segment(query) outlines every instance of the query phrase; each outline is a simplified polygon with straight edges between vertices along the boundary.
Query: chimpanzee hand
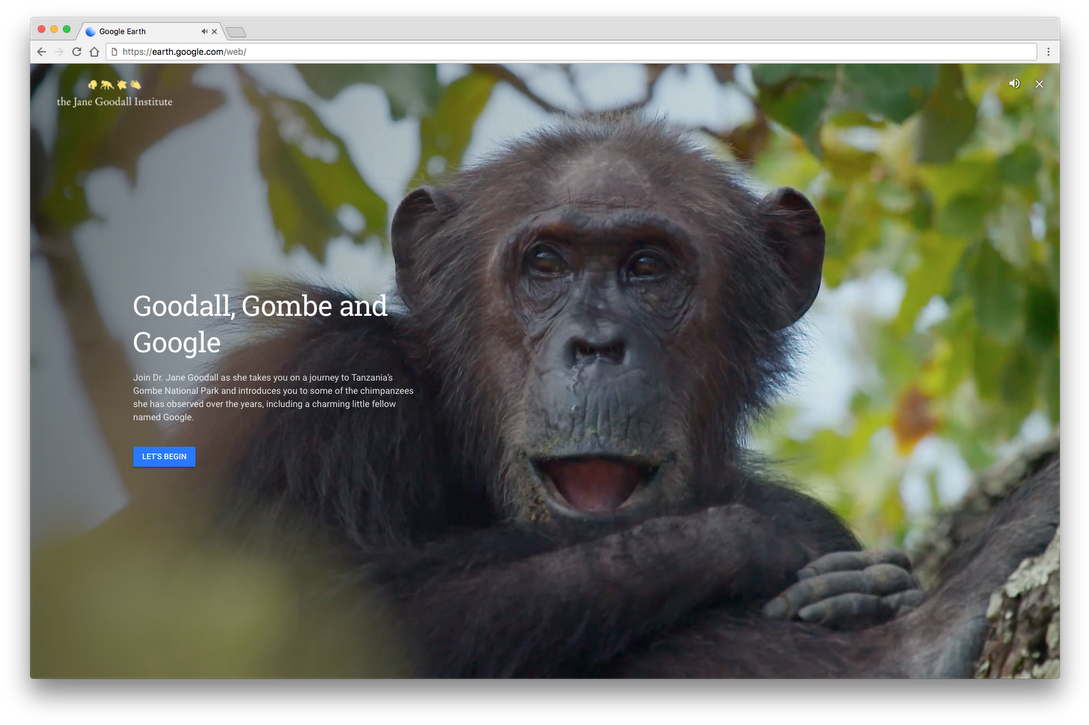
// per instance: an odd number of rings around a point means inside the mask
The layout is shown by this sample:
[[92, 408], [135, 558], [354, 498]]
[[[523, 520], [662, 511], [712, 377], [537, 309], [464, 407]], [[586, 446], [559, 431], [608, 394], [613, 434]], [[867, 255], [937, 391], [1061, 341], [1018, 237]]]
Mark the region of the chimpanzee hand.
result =
[[876, 624], [889, 620], [902, 611], [914, 608], [924, 599], [924, 593], [911, 572], [911, 561], [903, 551], [892, 547], [855, 552], [836, 552], [820, 557], [798, 572], [799, 581], [767, 604], [763, 611], [766, 617], [787, 620], [797, 618], [803, 621], [835, 628]]

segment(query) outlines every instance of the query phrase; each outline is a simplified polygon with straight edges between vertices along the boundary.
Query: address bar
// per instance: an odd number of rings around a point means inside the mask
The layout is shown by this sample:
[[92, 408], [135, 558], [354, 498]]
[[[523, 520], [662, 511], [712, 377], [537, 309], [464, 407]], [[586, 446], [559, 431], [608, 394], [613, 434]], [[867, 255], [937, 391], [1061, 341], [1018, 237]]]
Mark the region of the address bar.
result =
[[669, 43], [641, 42], [536, 42], [532, 43], [426, 42], [226, 43], [216, 44], [156, 44], [110, 43], [106, 46], [107, 61], [170, 62], [409, 62], [437, 63], [512, 62], [631, 62], [635, 63], [742, 62], [885, 62], [890, 63], [945, 62], [1032, 62], [1037, 60], [1037, 43], [923, 43], [901, 42], [892, 43], [702, 42]]

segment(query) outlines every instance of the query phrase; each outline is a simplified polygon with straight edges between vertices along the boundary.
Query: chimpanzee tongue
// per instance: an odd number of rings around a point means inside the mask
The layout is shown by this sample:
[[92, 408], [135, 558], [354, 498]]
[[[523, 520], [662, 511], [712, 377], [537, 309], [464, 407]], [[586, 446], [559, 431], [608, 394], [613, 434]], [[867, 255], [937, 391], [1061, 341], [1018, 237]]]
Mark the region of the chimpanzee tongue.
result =
[[634, 464], [612, 459], [598, 458], [549, 461], [541, 465], [559, 492], [572, 507], [581, 511], [598, 513], [615, 511], [630, 497], [642, 478], [640, 467]]

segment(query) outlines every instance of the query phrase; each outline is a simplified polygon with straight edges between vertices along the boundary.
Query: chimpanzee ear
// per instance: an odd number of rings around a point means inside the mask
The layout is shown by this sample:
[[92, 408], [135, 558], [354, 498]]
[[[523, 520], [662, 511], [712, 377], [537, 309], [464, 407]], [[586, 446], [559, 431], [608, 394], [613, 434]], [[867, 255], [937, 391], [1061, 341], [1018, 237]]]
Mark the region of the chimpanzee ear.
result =
[[395, 261], [398, 285], [403, 296], [412, 292], [409, 288], [415, 272], [414, 268], [421, 241], [432, 235], [453, 209], [453, 202], [449, 195], [435, 187], [421, 187], [413, 190], [402, 200], [393, 216], [391, 232], [391, 246]]
[[391, 236], [392, 250], [397, 264], [410, 261], [417, 243], [422, 238], [427, 236], [437, 228], [452, 204], [447, 194], [438, 188], [426, 186], [413, 189], [399, 204], [392, 221]]
[[770, 192], [757, 206], [765, 221], [765, 235], [780, 259], [790, 285], [787, 297], [789, 309], [789, 319], [784, 322], [783, 327], [793, 324], [808, 310], [817, 295], [820, 287], [825, 245], [825, 232], [816, 210], [804, 195], [790, 187], [782, 187]]

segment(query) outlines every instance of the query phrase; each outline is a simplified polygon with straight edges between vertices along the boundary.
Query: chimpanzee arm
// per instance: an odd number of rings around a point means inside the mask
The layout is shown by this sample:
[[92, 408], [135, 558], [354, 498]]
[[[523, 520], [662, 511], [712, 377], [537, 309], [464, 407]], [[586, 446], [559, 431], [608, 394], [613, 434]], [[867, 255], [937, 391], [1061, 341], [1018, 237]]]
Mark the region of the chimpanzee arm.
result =
[[600, 539], [497, 564], [492, 561], [513, 549], [548, 548], [551, 544], [527, 532], [495, 531], [472, 542], [449, 542], [417, 553], [400, 551], [374, 559], [370, 565], [371, 581], [389, 596], [395, 616], [417, 643], [424, 674], [444, 676], [574, 676], [591, 674], [641, 640], [668, 629], [700, 607], [715, 602], [725, 605], [769, 597], [784, 587], [808, 558], [807, 547], [780, 534], [771, 520], [741, 505], [714, 508], [689, 516], [654, 519]]
[[946, 567], [941, 580], [917, 608], [883, 625], [839, 633], [806, 623], [734, 616], [722, 611], [707, 611], [682, 629], [664, 635], [647, 648], [631, 650], [604, 672], [609, 677], [764, 677], [771, 678], [970, 677], [988, 628], [986, 612], [992, 593], [1006, 581], [1024, 559], [1040, 554], [1053, 539], [1059, 523], [1059, 464], [1057, 458], [1013, 491], [992, 516], [986, 528], [961, 547]]
[[541, 532], [513, 527], [499, 527], [418, 550], [389, 552], [371, 560], [371, 577], [396, 601], [396, 613], [419, 643], [426, 669], [431, 673], [453, 675], [573, 675], [594, 673], [637, 642], [669, 630], [701, 607], [713, 605], [721, 611], [750, 612], [797, 580], [799, 568], [821, 555], [858, 548], [856, 539], [833, 513], [812, 498], [764, 480], [740, 480], [740, 470], [728, 498], [742, 503], [710, 507], [697, 513], [649, 520], [626, 531], [569, 546]]

